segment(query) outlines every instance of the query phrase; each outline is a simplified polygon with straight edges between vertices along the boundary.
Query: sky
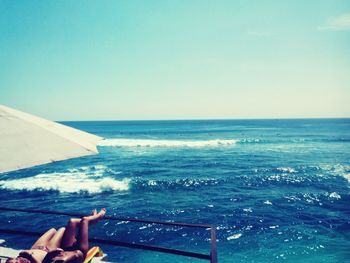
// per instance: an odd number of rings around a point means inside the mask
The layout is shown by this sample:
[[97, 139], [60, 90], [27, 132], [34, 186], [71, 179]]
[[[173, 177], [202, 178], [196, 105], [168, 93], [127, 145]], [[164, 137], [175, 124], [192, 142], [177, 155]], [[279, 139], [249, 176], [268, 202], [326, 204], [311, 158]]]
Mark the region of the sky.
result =
[[196, 119], [293, 118], [350, 117], [350, 0], [298, 0], [282, 1], [278, 0], [214, 1], [196, 0], [90, 1], [52, 1], [0, 0], [0, 103], [8, 106], [53, 120], [121, 120]]

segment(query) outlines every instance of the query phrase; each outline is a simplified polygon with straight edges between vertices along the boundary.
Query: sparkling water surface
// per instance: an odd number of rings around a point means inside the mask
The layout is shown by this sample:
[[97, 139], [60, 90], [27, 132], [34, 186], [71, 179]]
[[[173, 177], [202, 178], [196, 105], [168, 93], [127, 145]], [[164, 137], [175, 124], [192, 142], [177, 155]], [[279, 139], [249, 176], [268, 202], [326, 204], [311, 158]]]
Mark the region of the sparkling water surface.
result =
[[[300, 119], [296, 120], [224, 120], [178, 121], [123, 121], [65, 122], [64, 124], [96, 134], [106, 139], [99, 144], [100, 155], [79, 158], [0, 175], [0, 194], [1, 206], [89, 213], [93, 207], [107, 207], [109, 215], [147, 219], [213, 224], [217, 226], [219, 262], [350, 262], [350, 119]], [[210, 253], [210, 233], [206, 230], [124, 222], [103, 221], [91, 228], [91, 236], [123, 241], [164, 246], [204, 253]], [[1, 212], [0, 227], [40, 231], [64, 225], [66, 217]], [[207, 262], [190, 258], [102, 245], [110, 262]], [[6, 241], [5, 245], [20, 249], [30, 247], [34, 240], [30, 237], [0, 235]]]

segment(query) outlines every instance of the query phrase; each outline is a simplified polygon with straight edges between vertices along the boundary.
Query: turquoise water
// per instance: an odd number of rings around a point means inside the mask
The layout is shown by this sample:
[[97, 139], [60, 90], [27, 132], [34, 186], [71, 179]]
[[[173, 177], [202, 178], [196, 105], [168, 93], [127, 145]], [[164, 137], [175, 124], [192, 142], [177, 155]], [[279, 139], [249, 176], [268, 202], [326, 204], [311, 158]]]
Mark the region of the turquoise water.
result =
[[[88, 213], [93, 207], [107, 207], [109, 215], [160, 220], [170, 220], [192, 223], [208, 223], [217, 225], [219, 262], [350, 262], [350, 119], [309, 119], [305, 120], [222, 120], [200, 121], [142, 121], [102, 122], [69, 122], [63, 123], [107, 138], [99, 147], [100, 154], [0, 175], [0, 198], [2, 206], [83, 212]], [[209, 231], [151, 225], [104, 221], [91, 230], [91, 235], [96, 237], [165, 246], [199, 252], [209, 253]], [[111, 262], [206, 262], [181, 257], [149, 252], [103, 246]], [[49, 227], [62, 225], [66, 219], [61, 217], [34, 216], [18, 217], [19, 214], [1, 212], [0, 226], [31, 230], [44, 230]], [[9, 247], [24, 248], [30, 246], [33, 238], [2, 235]]]

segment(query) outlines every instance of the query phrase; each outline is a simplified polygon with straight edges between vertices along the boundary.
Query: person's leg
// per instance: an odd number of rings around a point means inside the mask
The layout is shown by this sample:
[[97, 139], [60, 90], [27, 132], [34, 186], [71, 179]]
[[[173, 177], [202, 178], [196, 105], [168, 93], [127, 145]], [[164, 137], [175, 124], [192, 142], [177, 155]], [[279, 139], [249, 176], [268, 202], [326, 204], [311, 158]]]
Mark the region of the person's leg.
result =
[[56, 229], [52, 228], [47, 231], [33, 244], [32, 248], [34, 248], [38, 246], [47, 246], [49, 241], [55, 234], [57, 232]]
[[91, 216], [83, 217], [80, 223], [79, 227], [79, 231], [77, 245], [78, 249], [82, 251], [85, 256], [88, 251], [89, 247], [89, 239], [88, 234], [89, 224], [93, 224], [98, 222], [99, 220], [103, 218], [106, 212], [106, 208], [103, 208], [99, 213], [95, 213]]
[[80, 223], [79, 230], [77, 246], [77, 248], [83, 252], [84, 256], [87, 254], [89, 247], [88, 233], [89, 221], [85, 218], [83, 218]]
[[96, 209], [93, 210], [91, 215], [83, 217], [83, 219], [86, 219], [89, 223], [90, 224], [94, 224], [98, 222], [99, 220], [103, 218], [106, 212], [106, 210], [107, 209], [103, 208], [100, 210], [101, 211], [97, 213]]
[[48, 247], [50, 250], [54, 250], [60, 247], [61, 247], [62, 238], [65, 232], [65, 228], [63, 227], [61, 227], [49, 241]]
[[65, 228], [61, 243], [61, 247], [64, 248], [72, 246], [76, 241], [76, 230], [80, 224], [81, 219], [77, 218], [71, 218], [68, 222]]
[[[79, 227], [81, 220], [80, 218], [71, 218], [68, 222], [66, 226], [66, 229], [62, 238], [61, 247], [64, 248], [70, 247], [74, 245], [76, 242], [76, 232]], [[96, 216], [97, 212], [96, 209], [94, 209], [91, 214], [91, 216]]]

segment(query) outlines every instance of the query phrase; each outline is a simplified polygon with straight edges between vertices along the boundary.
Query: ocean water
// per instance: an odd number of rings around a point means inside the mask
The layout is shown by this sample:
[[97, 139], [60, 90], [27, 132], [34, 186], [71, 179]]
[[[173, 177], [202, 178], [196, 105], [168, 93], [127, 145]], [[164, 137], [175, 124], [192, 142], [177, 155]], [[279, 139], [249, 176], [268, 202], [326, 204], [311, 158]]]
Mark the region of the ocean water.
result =
[[[84, 157], [0, 175], [0, 194], [1, 206], [89, 213], [93, 207], [107, 207], [109, 215], [147, 219], [213, 224], [217, 226], [219, 262], [294, 262], [350, 262], [350, 119], [300, 119], [296, 120], [231, 120], [173, 121], [65, 122], [64, 124], [105, 137], [99, 147], [100, 155]], [[90, 229], [91, 236], [102, 238], [164, 246], [209, 254], [209, 234], [208, 230], [167, 227], [158, 225], [103, 221]], [[110, 262], [206, 262], [197, 259], [101, 245]], [[2, 227], [41, 231], [53, 226], [57, 227], [64, 224], [66, 217], [1, 212], [0, 223]], [[29, 237], [0, 235], [6, 241], [5, 245], [19, 249], [29, 247], [34, 240]]]

